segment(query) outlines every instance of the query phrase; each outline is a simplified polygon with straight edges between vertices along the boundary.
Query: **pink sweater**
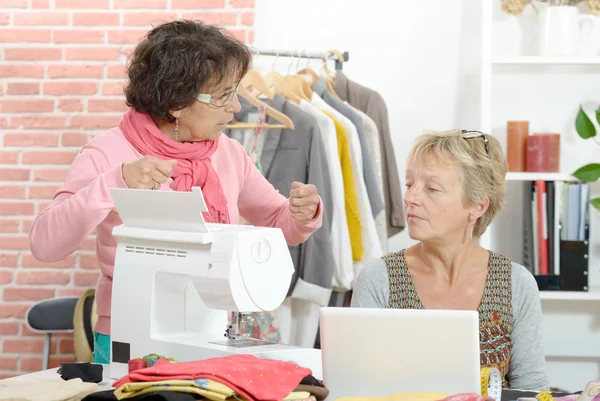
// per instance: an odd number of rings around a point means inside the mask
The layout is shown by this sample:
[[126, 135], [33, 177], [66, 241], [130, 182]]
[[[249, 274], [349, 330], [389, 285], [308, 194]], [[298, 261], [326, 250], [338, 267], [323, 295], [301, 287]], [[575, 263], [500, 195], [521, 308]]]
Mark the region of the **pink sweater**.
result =
[[[110, 195], [109, 188], [127, 188], [121, 173], [121, 165], [142, 157], [126, 139], [120, 128], [114, 128], [105, 134], [97, 136], [84, 147], [71, 166], [64, 185], [58, 190], [51, 205], [35, 219], [29, 236], [31, 251], [36, 259], [45, 262], [60, 261], [79, 248], [86, 238], [96, 230], [96, 252], [101, 271], [96, 290], [96, 297], [98, 318], [95, 330], [102, 334], [110, 334], [112, 280], [117, 242], [117, 238], [112, 235], [113, 228], [123, 223], [116, 211]], [[237, 224], [241, 215], [251, 225], [281, 228], [288, 244], [293, 245], [303, 242], [322, 225], [322, 203], [314, 219], [308, 222], [301, 222], [291, 216], [287, 198], [281, 194], [266, 180], [252, 163], [245, 150], [237, 141], [222, 135], [219, 139], [219, 149], [211, 156], [211, 162], [217, 172], [227, 200], [231, 224]], [[171, 190], [171, 179], [160, 188]]]

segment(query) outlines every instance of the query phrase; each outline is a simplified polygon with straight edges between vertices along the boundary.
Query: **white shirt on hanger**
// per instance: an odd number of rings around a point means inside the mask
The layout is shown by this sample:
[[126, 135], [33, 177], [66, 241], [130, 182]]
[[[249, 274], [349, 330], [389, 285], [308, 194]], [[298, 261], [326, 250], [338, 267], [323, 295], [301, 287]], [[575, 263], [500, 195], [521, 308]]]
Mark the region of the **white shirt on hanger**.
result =
[[333, 208], [332, 213], [332, 226], [331, 235], [334, 254], [334, 259], [336, 263], [332, 285], [336, 289], [350, 290], [353, 277], [353, 269], [352, 250], [346, 215], [343, 180], [342, 172], [338, 150], [336, 129], [332, 120], [319, 109], [310, 103], [302, 99], [299, 105], [302, 109], [316, 118], [319, 126], [325, 147], [325, 151], [330, 174], [331, 188]]
[[364, 252], [361, 262], [354, 262], [354, 275], [353, 282], [362, 268], [362, 262], [366, 262], [383, 256], [374, 218], [372, 212], [364, 179], [362, 160], [362, 151], [356, 128], [352, 122], [336, 110], [330, 106], [319, 96], [313, 92], [311, 103], [321, 110], [327, 111], [330, 114], [343, 125], [348, 134], [352, 168], [353, 171], [362, 229], [362, 237]]

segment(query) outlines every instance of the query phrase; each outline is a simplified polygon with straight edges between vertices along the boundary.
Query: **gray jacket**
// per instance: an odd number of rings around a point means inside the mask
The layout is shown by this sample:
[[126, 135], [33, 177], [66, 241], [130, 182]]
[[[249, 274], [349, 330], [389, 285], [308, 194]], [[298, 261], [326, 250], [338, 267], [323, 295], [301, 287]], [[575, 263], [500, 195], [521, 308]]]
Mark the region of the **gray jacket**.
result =
[[[293, 122], [295, 129], [265, 129], [261, 135], [264, 135], [260, 162], [266, 179], [281, 193], [288, 196], [293, 181], [312, 184], [316, 186], [322, 200], [323, 212], [323, 223], [320, 229], [313, 233], [305, 243], [289, 247], [295, 270], [288, 295], [295, 298], [304, 299], [320, 305], [327, 305], [330, 297], [335, 264], [331, 242], [331, 213], [333, 209], [330, 190], [331, 186], [324, 147], [318, 125], [314, 117], [287, 101], [277, 93], [274, 100], [266, 100], [268, 105], [288, 116]], [[248, 121], [248, 114], [256, 109], [241, 97], [242, 110], [234, 116], [239, 121]], [[241, 142], [243, 141], [244, 130], [226, 130], [225, 134]], [[267, 117], [267, 124], [281, 124], [270, 117]]]
[[335, 91], [340, 98], [366, 114], [376, 123], [379, 132], [382, 163], [382, 169], [385, 205], [388, 225], [388, 236], [391, 237], [404, 229], [405, 225], [402, 190], [393, 146], [391, 138], [387, 108], [384, 100], [380, 94], [375, 91], [348, 80], [342, 71], [337, 71], [334, 86]]
[[356, 128], [360, 142], [365, 185], [367, 190], [369, 201], [372, 211], [373, 217], [376, 217], [384, 208], [383, 200], [377, 186], [377, 180], [374, 169], [374, 165], [368, 150], [368, 144], [364, 133], [363, 118], [355, 112], [342, 101], [337, 98], [328, 90], [324, 79], [319, 79], [313, 85], [313, 90], [329, 105], [351, 121]]

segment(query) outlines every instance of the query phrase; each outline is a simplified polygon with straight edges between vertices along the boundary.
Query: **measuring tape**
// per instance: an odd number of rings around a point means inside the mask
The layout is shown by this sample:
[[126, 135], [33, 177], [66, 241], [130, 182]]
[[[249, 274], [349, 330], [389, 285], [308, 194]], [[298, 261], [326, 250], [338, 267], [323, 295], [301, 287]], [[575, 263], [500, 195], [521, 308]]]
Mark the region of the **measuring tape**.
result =
[[[491, 367], [486, 367], [481, 369], [480, 378], [481, 391], [481, 395], [490, 397], [497, 401], [501, 401], [502, 384], [502, 380], [500, 372], [497, 368]], [[539, 400], [542, 401], [550, 401], [548, 400]]]
[[536, 399], [540, 401], [553, 401], [555, 400], [553, 396], [548, 392], [546, 391], [542, 391], [536, 395]]

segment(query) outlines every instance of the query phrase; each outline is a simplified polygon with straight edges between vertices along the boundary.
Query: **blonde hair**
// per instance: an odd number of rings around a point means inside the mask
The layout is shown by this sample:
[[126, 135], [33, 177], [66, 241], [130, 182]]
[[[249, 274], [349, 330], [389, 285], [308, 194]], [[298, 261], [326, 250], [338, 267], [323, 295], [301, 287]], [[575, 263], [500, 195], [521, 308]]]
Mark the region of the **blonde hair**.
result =
[[473, 237], [480, 237], [504, 206], [506, 190], [505, 185], [505, 179], [508, 166], [499, 141], [486, 133], [489, 149], [489, 156], [487, 153], [483, 137], [463, 138], [461, 130], [450, 130], [452, 131], [426, 132], [418, 136], [408, 156], [408, 162], [412, 161], [415, 157], [430, 154], [437, 156], [445, 156], [457, 164], [463, 185], [464, 200], [470, 205], [477, 199], [486, 195], [489, 199], [489, 206], [485, 213], [478, 219], [473, 228]]

